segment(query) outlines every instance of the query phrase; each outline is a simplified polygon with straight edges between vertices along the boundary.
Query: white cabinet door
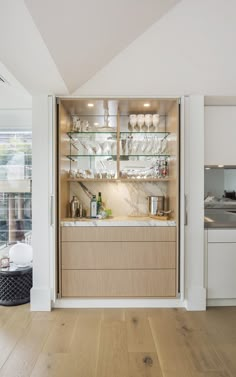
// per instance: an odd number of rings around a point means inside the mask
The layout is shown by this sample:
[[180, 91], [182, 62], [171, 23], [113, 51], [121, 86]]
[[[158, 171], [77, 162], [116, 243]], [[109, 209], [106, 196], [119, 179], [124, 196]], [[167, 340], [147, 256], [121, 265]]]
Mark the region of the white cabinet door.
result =
[[205, 106], [205, 159], [205, 165], [216, 165], [220, 164], [229, 165], [235, 165], [235, 156], [234, 149], [235, 151], [236, 129], [236, 106]]
[[236, 298], [236, 243], [208, 243], [208, 284], [207, 295], [208, 299], [232, 298]]

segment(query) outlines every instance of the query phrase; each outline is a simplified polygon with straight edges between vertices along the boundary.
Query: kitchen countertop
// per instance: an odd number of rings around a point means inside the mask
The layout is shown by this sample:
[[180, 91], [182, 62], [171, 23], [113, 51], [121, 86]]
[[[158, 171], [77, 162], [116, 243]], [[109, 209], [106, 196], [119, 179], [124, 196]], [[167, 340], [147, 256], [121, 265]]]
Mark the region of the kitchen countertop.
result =
[[61, 221], [61, 226], [82, 226], [86, 227], [90, 226], [94, 227], [98, 226], [105, 227], [113, 226], [114, 227], [118, 226], [123, 227], [135, 226], [138, 227], [144, 227], [151, 226], [149, 227], [172, 226], [176, 226], [176, 221], [170, 220], [165, 221], [163, 220], [158, 220], [148, 217], [114, 217], [106, 219], [94, 219], [88, 218], [74, 219], [66, 218]]
[[219, 209], [205, 209], [204, 225], [205, 229], [219, 229], [236, 228], [236, 209], [234, 208], [225, 209], [221, 209], [217, 208]]

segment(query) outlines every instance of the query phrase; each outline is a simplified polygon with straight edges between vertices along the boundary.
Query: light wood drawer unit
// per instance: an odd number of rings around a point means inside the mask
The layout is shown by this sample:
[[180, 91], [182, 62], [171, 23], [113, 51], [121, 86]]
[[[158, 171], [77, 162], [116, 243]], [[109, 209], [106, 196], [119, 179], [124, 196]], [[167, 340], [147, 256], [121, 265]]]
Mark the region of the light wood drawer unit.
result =
[[176, 227], [166, 227], [160, 226], [162, 227], [62, 227], [62, 241], [90, 241], [94, 242], [101, 241], [107, 242], [126, 241], [141, 241], [145, 242], [154, 241], [176, 241]]
[[65, 297], [175, 297], [176, 293], [176, 286], [175, 288], [176, 276], [175, 269], [165, 269], [161, 270], [62, 270], [62, 296]]
[[158, 269], [175, 268], [176, 263], [175, 242], [96, 242], [62, 242], [62, 269]]

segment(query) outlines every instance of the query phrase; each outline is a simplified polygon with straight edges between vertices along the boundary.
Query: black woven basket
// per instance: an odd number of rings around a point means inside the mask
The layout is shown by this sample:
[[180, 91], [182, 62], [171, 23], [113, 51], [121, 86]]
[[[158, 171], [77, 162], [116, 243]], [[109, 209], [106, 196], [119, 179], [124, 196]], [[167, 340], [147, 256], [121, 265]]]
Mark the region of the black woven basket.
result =
[[11, 306], [18, 305], [26, 303], [30, 301], [30, 290], [32, 287], [32, 267], [28, 267], [24, 268], [20, 268], [14, 271], [0, 269], [0, 305]]

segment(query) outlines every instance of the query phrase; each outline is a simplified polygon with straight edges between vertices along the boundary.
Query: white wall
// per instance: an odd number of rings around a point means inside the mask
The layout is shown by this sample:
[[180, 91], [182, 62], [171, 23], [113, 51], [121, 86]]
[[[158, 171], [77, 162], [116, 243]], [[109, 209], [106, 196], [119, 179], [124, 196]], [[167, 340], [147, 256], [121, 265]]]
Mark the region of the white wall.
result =
[[185, 183], [186, 205], [187, 215], [185, 231], [185, 292], [186, 306], [188, 310], [204, 310], [206, 307], [206, 292], [204, 284], [204, 199], [204, 110], [204, 100], [203, 96], [191, 96], [186, 99], [185, 110]]
[[34, 256], [33, 263], [33, 287], [31, 290], [31, 309], [37, 311], [41, 310], [46, 311], [51, 309], [51, 292], [50, 288], [51, 282], [51, 275], [50, 271], [51, 265], [51, 256], [53, 251], [50, 247], [51, 226], [50, 221], [50, 183], [52, 175], [51, 159], [50, 150], [52, 141], [50, 137], [49, 109], [48, 104], [48, 95], [33, 97], [33, 124], [32, 175], [32, 229], [33, 235], [32, 240], [32, 244]]
[[31, 130], [32, 126], [32, 109], [30, 108], [21, 108], [17, 109], [15, 108], [1, 109], [0, 107], [0, 130], [16, 130], [14, 129], [21, 130]]
[[205, 165], [216, 165], [220, 164], [227, 165], [236, 165], [235, 141], [236, 139], [236, 106], [205, 106], [205, 160], [204, 158]]

